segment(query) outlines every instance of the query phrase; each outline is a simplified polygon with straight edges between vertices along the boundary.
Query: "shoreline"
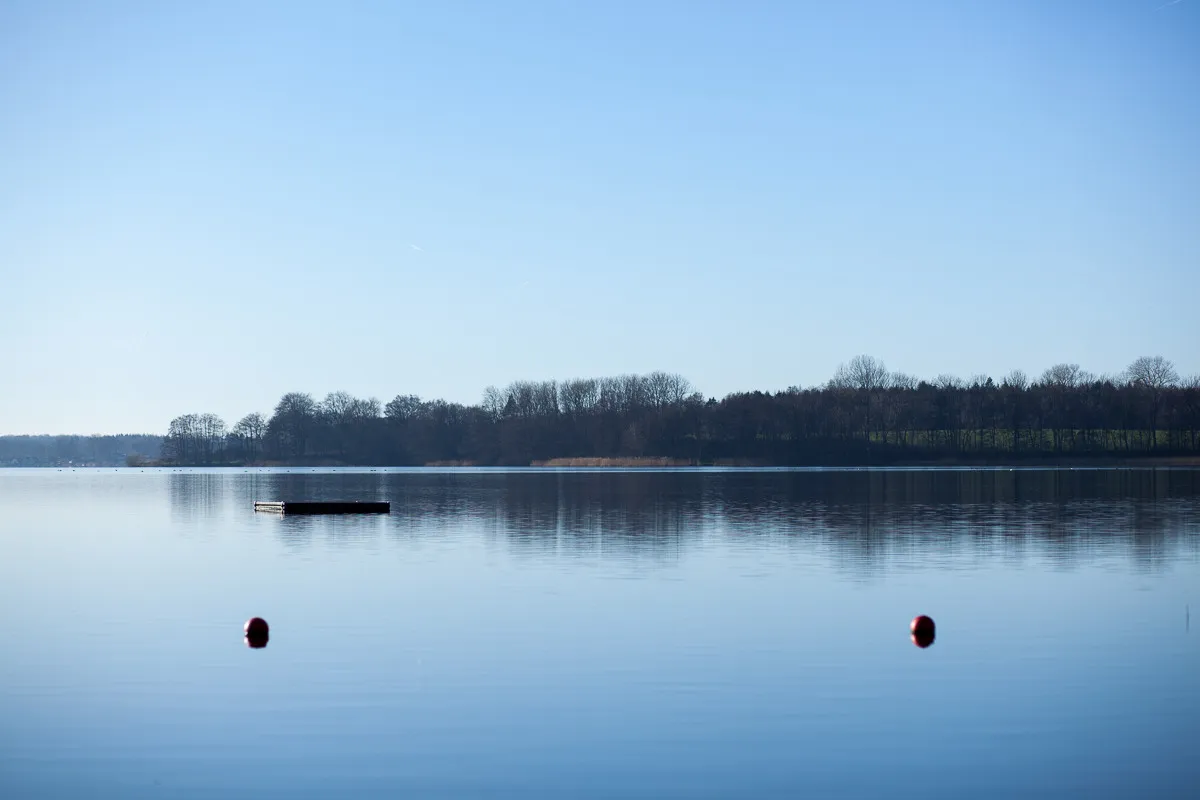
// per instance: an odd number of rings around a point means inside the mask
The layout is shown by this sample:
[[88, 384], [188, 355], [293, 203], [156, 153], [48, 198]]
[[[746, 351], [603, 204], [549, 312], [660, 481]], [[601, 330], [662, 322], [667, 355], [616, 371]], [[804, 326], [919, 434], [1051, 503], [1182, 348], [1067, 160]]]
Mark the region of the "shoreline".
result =
[[718, 459], [701, 461], [663, 457], [621, 457], [617, 458], [571, 457], [536, 460], [526, 464], [483, 463], [467, 460], [448, 460], [414, 464], [351, 463], [327, 458], [273, 460], [209, 464], [193, 463], [163, 463], [156, 460], [124, 465], [34, 465], [8, 468], [49, 469], [114, 469], [231, 468], [415, 468], [560, 469], [808, 469], [955, 469], [972, 468], [989, 469], [1020, 468], [1024, 469], [1087, 468], [1200, 468], [1200, 456], [1145, 456], [1042, 457], [1003, 459], [975, 458], [911, 459], [870, 463], [775, 463], [765, 460], [743, 459]]

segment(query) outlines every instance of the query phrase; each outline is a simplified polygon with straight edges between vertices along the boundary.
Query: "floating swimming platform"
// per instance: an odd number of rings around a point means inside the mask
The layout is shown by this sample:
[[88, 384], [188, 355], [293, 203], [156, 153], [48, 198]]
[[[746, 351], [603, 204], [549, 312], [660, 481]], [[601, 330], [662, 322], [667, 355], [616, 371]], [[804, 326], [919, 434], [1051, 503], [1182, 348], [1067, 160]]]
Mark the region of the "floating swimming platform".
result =
[[390, 502], [384, 501], [255, 501], [254, 506], [255, 511], [285, 514], [315, 515], [326, 514], [337, 514], [390, 513]]

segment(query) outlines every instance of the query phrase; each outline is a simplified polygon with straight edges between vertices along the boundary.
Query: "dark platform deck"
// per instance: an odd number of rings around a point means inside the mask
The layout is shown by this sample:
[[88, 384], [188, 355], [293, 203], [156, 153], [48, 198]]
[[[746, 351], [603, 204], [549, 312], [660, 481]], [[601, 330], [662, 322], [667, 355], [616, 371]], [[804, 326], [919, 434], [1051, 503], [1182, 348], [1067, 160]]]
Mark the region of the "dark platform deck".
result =
[[301, 502], [293, 501], [255, 501], [253, 510], [289, 514], [303, 514], [307, 515], [324, 514], [390, 513], [390, 503], [385, 501], [321, 501], [317, 502], [305, 501]]

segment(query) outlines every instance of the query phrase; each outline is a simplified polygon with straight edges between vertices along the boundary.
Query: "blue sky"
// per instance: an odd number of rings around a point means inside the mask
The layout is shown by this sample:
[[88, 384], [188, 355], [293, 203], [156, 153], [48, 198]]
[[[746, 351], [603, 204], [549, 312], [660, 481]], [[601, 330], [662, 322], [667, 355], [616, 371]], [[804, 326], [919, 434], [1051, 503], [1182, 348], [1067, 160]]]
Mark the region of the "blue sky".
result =
[[804, 2], [149, 3], [11, 0], [0, 5], [0, 433], [162, 431], [177, 413], [215, 411], [231, 423], [247, 411], [269, 411], [283, 392], [344, 390], [385, 400], [401, 392], [475, 403], [487, 384], [665, 369], [682, 373], [708, 395], [818, 383], [859, 352], [916, 375], [1031, 372], [1068, 360], [1096, 372], [1117, 372], [1139, 355], [1164, 354], [1185, 374], [1200, 370], [1200, 2]]

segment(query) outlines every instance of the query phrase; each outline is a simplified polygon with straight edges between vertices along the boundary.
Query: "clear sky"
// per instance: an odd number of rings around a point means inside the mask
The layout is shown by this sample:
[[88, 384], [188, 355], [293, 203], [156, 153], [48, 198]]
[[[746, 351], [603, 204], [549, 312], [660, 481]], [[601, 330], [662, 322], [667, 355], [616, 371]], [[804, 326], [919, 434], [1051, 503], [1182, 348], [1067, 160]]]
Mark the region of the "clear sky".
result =
[[708, 395], [818, 383], [859, 352], [916, 375], [1031, 372], [1068, 360], [1095, 372], [1118, 372], [1139, 355], [1164, 354], [1184, 373], [1200, 372], [1200, 0], [877, 2], [760, 1], [267, 3], [0, 1], [0, 433], [162, 432], [177, 413], [215, 411], [232, 423], [249, 411], [269, 412], [283, 392], [344, 390], [386, 401], [400, 392], [477, 403], [486, 384], [666, 369], [684, 374]]

